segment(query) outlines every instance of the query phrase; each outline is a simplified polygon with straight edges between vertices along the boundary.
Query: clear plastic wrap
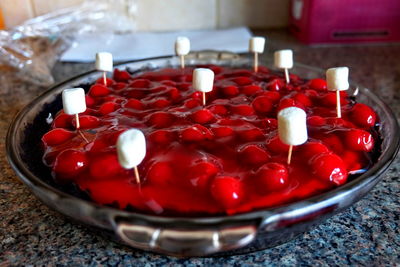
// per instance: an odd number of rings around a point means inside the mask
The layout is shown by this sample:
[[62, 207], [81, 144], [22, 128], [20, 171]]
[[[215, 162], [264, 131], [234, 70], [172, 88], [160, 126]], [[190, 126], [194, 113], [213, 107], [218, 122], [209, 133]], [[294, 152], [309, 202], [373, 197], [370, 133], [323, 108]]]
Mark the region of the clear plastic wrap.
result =
[[[77, 35], [89, 32], [96, 32], [109, 33], [111, 38], [113, 34], [135, 30], [135, 15], [137, 8], [136, 0], [87, 0], [81, 5], [61, 10], [28, 20], [23, 24], [8, 31], [0, 31], [0, 60], [1, 82], [5, 85], [7, 80], [23, 80], [41, 86], [48, 86], [52, 84], [54, 80], [51, 74], [51, 70], [54, 64], [59, 57], [73, 42]], [[3, 86], [3, 91], [7, 86]]]

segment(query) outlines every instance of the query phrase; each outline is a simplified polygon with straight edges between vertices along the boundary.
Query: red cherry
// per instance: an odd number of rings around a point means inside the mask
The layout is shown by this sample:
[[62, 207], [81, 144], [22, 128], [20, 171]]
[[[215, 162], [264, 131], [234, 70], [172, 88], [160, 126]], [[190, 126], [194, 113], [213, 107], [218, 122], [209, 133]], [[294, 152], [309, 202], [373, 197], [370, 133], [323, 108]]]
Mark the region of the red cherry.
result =
[[87, 107], [91, 107], [95, 104], [95, 100], [90, 96], [89, 95], [85, 95], [85, 99], [86, 105]]
[[322, 91], [326, 91], [327, 89], [327, 82], [323, 79], [318, 78], [310, 80], [308, 84], [310, 88], [315, 90]]
[[311, 168], [316, 176], [324, 181], [333, 183], [337, 185], [341, 185], [345, 183], [347, 179], [348, 175], [345, 164], [341, 158], [335, 154], [329, 153], [324, 153], [314, 157], [311, 161]]
[[72, 121], [73, 117], [74, 116], [63, 113], [59, 113], [61, 114], [57, 115], [53, 122], [54, 127], [57, 128], [71, 128], [72, 126]]
[[[106, 78], [106, 82], [105, 86], [110, 86], [114, 84], [114, 80], [110, 78]], [[96, 84], [99, 84], [104, 85], [104, 78], [102, 77], [96, 80]]]
[[234, 135], [234, 132], [232, 128], [230, 127], [225, 126], [221, 126], [219, 127], [214, 127], [213, 126], [212, 131], [217, 138], [220, 138]]
[[141, 99], [145, 97], [146, 96], [146, 92], [144, 90], [140, 89], [128, 89], [130, 90], [125, 90], [125, 95], [126, 93], [127, 97], [137, 99]]
[[201, 141], [205, 139], [210, 139], [212, 136], [212, 134], [208, 129], [203, 126], [199, 124], [196, 124], [192, 126], [185, 129], [181, 132], [181, 139], [184, 141], [190, 142]]
[[192, 120], [197, 123], [204, 124], [208, 123], [214, 120], [214, 116], [212, 112], [210, 110], [206, 109], [202, 109], [194, 112], [191, 116]]
[[134, 88], [149, 88], [151, 84], [151, 83], [152, 82], [147, 79], [136, 79], [132, 81], [129, 85], [129, 87]]
[[273, 107], [273, 105], [270, 100], [267, 96], [258, 96], [253, 100], [252, 105], [255, 111], [261, 113], [267, 113], [271, 111]]
[[53, 170], [63, 178], [73, 178], [81, 172], [87, 167], [89, 161], [85, 153], [85, 152], [77, 150], [72, 149], [68, 149], [61, 152], [57, 157], [54, 164]]
[[266, 145], [268, 150], [274, 153], [287, 153], [289, 149], [289, 145], [284, 144], [277, 135], [267, 141]]
[[171, 143], [174, 139], [174, 133], [170, 131], [162, 130], [156, 130], [149, 135], [148, 138], [154, 142], [160, 144], [167, 144]]
[[248, 145], [241, 149], [239, 151], [240, 156], [240, 160], [242, 160], [252, 165], [260, 165], [266, 162], [270, 159], [270, 155], [265, 150], [258, 146], [253, 144], [249, 145]]
[[250, 96], [256, 93], [257, 92], [262, 90], [262, 88], [260, 86], [256, 85], [247, 85], [242, 88], [242, 93], [248, 96]]
[[122, 71], [118, 69], [114, 69], [113, 77], [115, 81], [120, 82], [126, 82], [130, 80], [132, 78], [130, 74], [126, 71]]
[[346, 166], [349, 171], [349, 172], [356, 171], [363, 169], [363, 166], [366, 166], [366, 161], [363, 156], [363, 152], [353, 151], [347, 150], [342, 153], [341, 157]]
[[94, 84], [96, 85], [92, 85], [89, 91], [89, 95], [93, 97], [97, 97], [106, 96], [111, 92], [107, 87], [102, 84]]
[[[321, 101], [323, 106], [330, 107], [336, 107], [336, 92], [327, 92], [326, 94], [321, 97]], [[348, 100], [346, 99], [341, 95], [340, 100], [341, 105], [343, 106], [347, 104], [348, 104]], [[342, 92], [341, 93], [342, 95]]]
[[214, 114], [224, 116], [228, 114], [228, 109], [223, 105], [214, 105], [210, 107], [209, 106], [209, 110]]
[[104, 102], [106, 103], [102, 104], [99, 110], [99, 113], [103, 115], [106, 115], [110, 113], [115, 111], [117, 107], [117, 104], [113, 102]]
[[374, 126], [376, 121], [376, 114], [370, 107], [366, 105], [361, 103], [358, 103], [354, 105], [349, 114], [350, 118], [357, 126], [366, 128]]
[[326, 124], [326, 120], [322, 117], [320, 116], [315, 115], [317, 116], [311, 116], [307, 117], [307, 125], [310, 126], [322, 126]]
[[238, 87], [233, 85], [228, 85], [230, 86], [226, 86], [222, 88], [221, 89], [222, 93], [226, 96], [228, 97], [232, 97], [238, 95], [239, 93], [239, 89]]
[[113, 83], [112, 88], [117, 91], [118, 91], [126, 88], [127, 86], [127, 84], [123, 82], [118, 82], [114, 84]]
[[129, 99], [127, 103], [124, 105], [126, 108], [130, 108], [139, 110], [143, 110], [145, 107], [145, 106], [140, 100], [134, 99]]
[[255, 128], [249, 128], [238, 131], [238, 134], [241, 139], [248, 142], [259, 140], [263, 140], [265, 137], [264, 138], [264, 133], [259, 128], [253, 127]]
[[152, 164], [148, 171], [147, 175], [147, 179], [148, 179], [150, 183], [159, 186], [167, 186], [172, 182], [174, 178], [174, 174], [173, 169], [169, 163], [167, 162], [154, 162], [156, 163]]
[[47, 146], [53, 146], [61, 144], [71, 139], [76, 136], [76, 133], [74, 132], [69, 131], [62, 128], [57, 128], [50, 131], [43, 135], [42, 140]]
[[151, 103], [149, 104], [154, 108], [161, 109], [167, 107], [171, 105], [171, 101], [168, 100], [164, 98], [160, 98]]
[[242, 104], [238, 104], [240, 105], [235, 105], [231, 107], [231, 111], [236, 114], [244, 116], [250, 116], [255, 114], [254, 110], [250, 105]]
[[283, 165], [275, 162], [270, 162], [265, 164], [259, 168], [256, 174], [256, 178], [258, 183], [257, 188], [264, 194], [269, 192], [278, 191], [284, 189], [288, 184], [289, 177], [287, 168]]
[[92, 160], [89, 168], [90, 174], [94, 179], [111, 179], [119, 173], [124, 171], [124, 170], [119, 163], [116, 153], [109, 153], [107, 154], [102, 154], [95, 157]]
[[174, 117], [172, 114], [165, 112], [160, 112], [155, 112], [149, 116], [148, 123], [152, 126], [156, 128], [166, 128], [170, 126], [171, 126], [174, 121]]
[[333, 134], [327, 134], [320, 138], [320, 139], [327, 147], [335, 153], [337, 154], [341, 154], [343, 152], [344, 148], [342, 141], [337, 135]]
[[189, 99], [185, 101], [184, 104], [186, 108], [191, 109], [196, 108], [194, 107], [200, 106], [201, 103], [200, 102], [198, 99]]
[[374, 139], [370, 133], [366, 131], [358, 129], [352, 129], [350, 130], [345, 132], [345, 142], [348, 148], [355, 151], [363, 151], [368, 152], [372, 150], [374, 146]]
[[[101, 123], [99, 119], [97, 117], [89, 115], [80, 115], [79, 118], [80, 125], [80, 129], [91, 129], [99, 127]], [[76, 119], [74, 118], [73, 117], [72, 122], [73, 126], [76, 127]]]
[[279, 79], [274, 79], [267, 84], [267, 89], [271, 91], [278, 91], [282, 89], [285, 85], [285, 82], [283, 80]]
[[201, 162], [200, 162], [193, 166], [188, 170], [188, 177], [190, 184], [194, 187], [199, 188], [203, 190], [205, 190], [207, 187], [211, 178], [215, 176], [219, 171], [219, 168], [214, 164], [210, 162], [205, 161]]
[[268, 119], [263, 119], [261, 122], [262, 127], [265, 129], [269, 130], [273, 130], [277, 129], [278, 125], [277, 120], [272, 118], [266, 118]]
[[313, 104], [313, 103], [309, 97], [302, 93], [299, 92], [297, 93], [293, 96], [293, 98], [297, 103], [301, 103], [303, 106], [308, 107], [312, 106]]
[[242, 86], [250, 84], [254, 81], [248, 77], [244, 77], [245, 76], [241, 77], [236, 77], [231, 80], [234, 81], [237, 85]]
[[228, 176], [219, 176], [214, 178], [211, 184], [211, 193], [213, 197], [222, 207], [227, 208], [233, 208], [240, 203], [244, 196], [244, 192], [242, 182], [238, 179], [234, 177]]
[[303, 104], [291, 98], [282, 98], [279, 103], [277, 110], [278, 111], [279, 111], [288, 107], [297, 107], [303, 109], [305, 109]]
[[310, 160], [315, 156], [320, 154], [329, 152], [329, 150], [324, 144], [316, 142], [309, 142], [300, 146], [300, 150], [299, 152], [301, 156], [301, 158], [308, 162]]
[[272, 103], [275, 103], [281, 99], [281, 96], [279, 92], [275, 91], [266, 91], [262, 93], [262, 95], [267, 97]]

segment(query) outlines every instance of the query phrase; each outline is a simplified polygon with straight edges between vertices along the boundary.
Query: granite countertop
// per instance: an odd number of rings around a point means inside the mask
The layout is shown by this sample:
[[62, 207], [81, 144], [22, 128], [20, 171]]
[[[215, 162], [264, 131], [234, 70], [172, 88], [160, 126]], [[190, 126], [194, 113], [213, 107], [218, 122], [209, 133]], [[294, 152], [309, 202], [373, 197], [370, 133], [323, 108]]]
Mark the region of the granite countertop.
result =
[[[81, 225], [74, 223], [41, 203], [18, 179], [6, 160], [4, 142], [0, 142], [0, 266], [17, 265], [123, 265], [129, 266], [178, 265], [187, 266], [218, 265], [235, 266], [273, 265], [310, 265], [314, 266], [333, 265], [392, 265], [400, 264], [400, 185], [399, 174], [400, 162], [398, 156], [383, 176], [383, 180], [365, 197], [350, 208], [326, 221], [310, 231], [283, 245], [262, 251], [229, 257], [179, 259], [140, 251], [123, 246], [95, 234]], [[298, 43], [289, 35], [282, 31], [261, 32], [269, 37], [268, 48], [270, 52], [278, 49], [293, 48], [296, 61], [326, 69], [335, 66], [348, 66], [351, 70], [351, 77], [354, 81], [371, 89], [390, 105], [398, 118], [400, 114], [400, 103], [399, 99], [400, 85], [400, 45], [381, 45], [308, 47]], [[36, 95], [45, 89], [22, 83], [17, 83], [7, 86], [0, 86], [0, 138], [4, 141], [8, 126], [15, 114]], [[57, 63], [53, 71], [56, 81], [60, 81], [92, 68], [90, 64]]]

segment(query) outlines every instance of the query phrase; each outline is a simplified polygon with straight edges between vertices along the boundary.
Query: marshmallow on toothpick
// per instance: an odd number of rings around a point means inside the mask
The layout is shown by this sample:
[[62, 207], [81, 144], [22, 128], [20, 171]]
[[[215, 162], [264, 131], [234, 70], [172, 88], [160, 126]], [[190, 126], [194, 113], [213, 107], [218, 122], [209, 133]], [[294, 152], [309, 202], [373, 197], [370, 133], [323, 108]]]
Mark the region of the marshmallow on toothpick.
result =
[[181, 68], [183, 68], [185, 67], [184, 56], [188, 55], [190, 51], [190, 40], [186, 37], [179, 36], [181, 37], [177, 37], [175, 44], [175, 51], [176, 55], [180, 57]]
[[278, 132], [280, 140], [284, 143], [290, 146], [287, 161], [290, 165], [293, 146], [302, 144], [306, 142], [308, 138], [307, 129], [306, 118], [306, 114], [304, 110], [300, 108], [296, 107], [288, 107], [279, 111], [278, 116]]
[[285, 49], [287, 50], [280, 50], [275, 52], [274, 55], [274, 65], [278, 68], [280, 69], [284, 69], [286, 82], [289, 83], [290, 83], [289, 72], [287, 71], [293, 67], [293, 51], [289, 49]]
[[78, 129], [80, 128], [79, 117], [79, 113], [85, 112], [86, 108], [86, 104], [85, 93], [83, 89], [81, 88], [70, 88], [72, 89], [67, 89], [63, 90], [62, 95], [63, 108], [65, 113], [69, 115], [75, 115], [76, 117], [76, 128]]
[[96, 62], [95, 64], [96, 70], [104, 72], [103, 73], [104, 84], [107, 85], [106, 74], [106, 72], [112, 72], [113, 70], [113, 58], [111, 53], [107, 52], [98, 52], [100, 53], [96, 53]]
[[135, 173], [135, 177], [138, 184], [140, 184], [140, 178], [139, 173], [137, 167], [143, 160], [146, 154], [146, 142], [144, 134], [140, 130], [136, 129], [131, 129], [126, 131], [119, 135], [117, 142], [117, 149], [118, 159], [121, 166], [126, 169], [134, 169]]
[[205, 93], [207, 92], [211, 92], [213, 88], [214, 77], [214, 73], [212, 70], [204, 68], [198, 68], [194, 70], [193, 75], [193, 79], [192, 84], [193, 82], [193, 88], [197, 91], [201, 91], [203, 94], [203, 105], [207, 104], [206, 103], [206, 97]]
[[331, 68], [326, 71], [327, 85], [328, 90], [332, 91], [336, 91], [337, 105], [337, 117], [341, 119], [341, 110], [340, 95], [340, 91], [347, 90], [349, 89], [349, 81], [348, 83], [349, 69], [346, 67], [338, 67], [336, 68]]
[[258, 70], [258, 54], [264, 52], [265, 42], [265, 38], [263, 37], [251, 37], [249, 41], [249, 52], [254, 53], [254, 71], [257, 72]]

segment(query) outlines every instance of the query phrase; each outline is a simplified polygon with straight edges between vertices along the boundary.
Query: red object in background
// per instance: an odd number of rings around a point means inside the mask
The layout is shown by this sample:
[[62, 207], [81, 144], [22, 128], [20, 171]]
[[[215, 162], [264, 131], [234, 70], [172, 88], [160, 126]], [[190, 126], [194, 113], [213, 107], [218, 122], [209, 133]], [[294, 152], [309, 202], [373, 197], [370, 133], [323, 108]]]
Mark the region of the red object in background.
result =
[[300, 41], [310, 44], [335, 43], [387, 42], [400, 42], [400, 0], [291, 0], [290, 11], [290, 30]]

